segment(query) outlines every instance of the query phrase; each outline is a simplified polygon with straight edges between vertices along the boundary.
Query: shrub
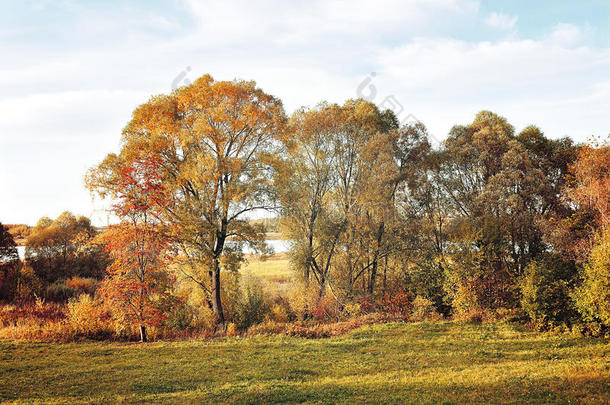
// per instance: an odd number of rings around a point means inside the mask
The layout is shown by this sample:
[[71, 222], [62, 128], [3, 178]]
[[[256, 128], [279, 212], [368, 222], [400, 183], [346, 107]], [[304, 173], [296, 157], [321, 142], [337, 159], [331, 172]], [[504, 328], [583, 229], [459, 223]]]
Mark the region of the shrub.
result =
[[19, 273], [17, 284], [17, 290], [15, 296], [16, 299], [21, 300], [28, 300], [32, 298], [41, 292], [42, 288], [42, 284], [39, 278], [32, 267], [28, 265], [23, 265]]
[[83, 278], [75, 276], [71, 278], [65, 280], [65, 285], [74, 289], [77, 295], [84, 293], [89, 294], [93, 294], [97, 287], [97, 281], [92, 278]]
[[408, 317], [411, 311], [412, 307], [411, 299], [409, 294], [402, 291], [399, 291], [392, 294], [385, 294], [383, 298], [382, 305], [382, 310], [387, 313], [404, 318]]
[[345, 304], [344, 309], [345, 313], [350, 317], [352, 317], [357, 316], [361, 314], [361, 304], [355, 302], [352, 302]]
[[483, 310], [474, 308], [457, 314], [455, 320], [463, 321], [471, 323], [478, 324], [482, 323], [485, 318], [485, 314]]
[[65, 302], [76, 295], [76, 290], [68, 285], [61, 281], [57, 281], [46, 287], [45, 292], [45, 298], [52, 301], [59, 302]]
[[442, 317], [437, 311], [435, 306], [433, 302], [421, 296], [417, 296], [414, 300], [412, 304], [412, 310], [410, 319], [414, 321], [433, 321], [440, 320]]
[[313, 310], [313, 315], [314, 319], [319, 320], [325, 319], [332, 318], [338, 319], [341, 314], [341, 306], [339, 302], [333, 297], [327, 294], [318, 299], [315, 304]]
[[570, 295], [571, 284], [574, 272], [569, 265], [558, 259], [548, 258], [544, 260], [531, 262], [527, 267], [520, 284], [521, 290], [521, 305], [523, 309], [534, 323], [551, 326], [563, 323], [570, 324], [576, 315]]
[[275, 322], [277, 322], [284, 323], [288, 321], [288, 314], [285, 307], [282, 305], [278, 304], [274, 304], [271, 308], [270, 315], [269, 313], [269, 318]]
[[296, 281], [290, 286], [286, 297], [290, 311], [296, 319], [303, 320], [312, 317], [314, 309], [319, 298], [319, 290], [312, 284], [308, 285], [305, 283], [300, 281]]
[[371, 313], [377, 310], [377, 306], [370, 296], [366, 295], [360, 298], [360, 304], [359, 302], [360, 310], [363, 314]]
[[241, 329], [245, 329], [254, 324], [262, 322], [269, 310], [269, 308], [265, 300], [263, 289], [261, 283], [256, 279], [250, 276], [245, 282], [243, 299], [237, 304], [236, 321]]
[[238, 335], [238, 331], [236, 325], [237, 324], [230, 322], [227, 326], [226, 331], [225, 333], [227, 337], [234, 337]]
[[11, 305], [3, 306], [0, 311], [0, 338], [33, 340], [48, 341], [70, 341], [73, 337], [73, 332], [68, 322], [66, 322], [63, 307], [55, 303], [46, 303], [43, 299], [39, 299], [35, 302], [30, 302], [19, 305]]
[[375, 313], [349, 319], [350, 320], [328, 323], [323, 323], [307, 321], [299, 321], [291, 323], [280, 323], [272, 321], [267, 321], [260, 324], [254, 325], [248, 329], [247, 336], [281, 334], [309, 338], [323, 338], [340, 335], [362, 326], [378, 323], [388, 320], [381, 314]]
[[286, 330], [287, 324], [278, 322], [271, 320], [267, 320], [259, 324], [254, 325], [249, 328], [247, 332], [247, 336], [266, 335], [280, 334], [284, 334]]
[[591, 251], [589, 257], [582, 270], [582, 284], [575, 292], [574, 297], [578, 310], [582, 315], [585, 321], [591, 323], [597, 323], [606, 328], [610, 328], [610, 230], [605, 230]]
[[172, 307], [170, 311], [168, 311], [167, 316], [164, 322], [164, 327], [176, 331], [182, 331], [186, 330], [191, 327], [195, 318], [194, 311], [188, 304], [184, 303], [180, 303]]
[[98, 339], [109, 337], [112, 333], [113, 326], [112, 319], [110, 312], [106, 309], [101, 301], [95, 299], [88, 294], [82, 294], [77, 298], [71, 299], [66, 306], [67, 310], [67, 320], [73, 329], [76, 336], [79, 336]]

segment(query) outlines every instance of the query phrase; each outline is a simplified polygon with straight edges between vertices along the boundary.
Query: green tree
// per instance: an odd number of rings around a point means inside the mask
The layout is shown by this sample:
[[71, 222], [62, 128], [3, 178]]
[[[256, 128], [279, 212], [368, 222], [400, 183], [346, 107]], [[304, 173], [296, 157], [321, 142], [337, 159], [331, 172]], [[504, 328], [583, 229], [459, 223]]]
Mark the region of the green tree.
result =
[[583, 279], [582, 284], [577, 290], [575, 294], [575, 300], [579, 310], [583, 316], [587, 321], [599, 322], [606, 327], [610, 327], [610, 232], [607, 228], [603, 232], [589, 254], [589, 258], [584, 265], [582, 275]]

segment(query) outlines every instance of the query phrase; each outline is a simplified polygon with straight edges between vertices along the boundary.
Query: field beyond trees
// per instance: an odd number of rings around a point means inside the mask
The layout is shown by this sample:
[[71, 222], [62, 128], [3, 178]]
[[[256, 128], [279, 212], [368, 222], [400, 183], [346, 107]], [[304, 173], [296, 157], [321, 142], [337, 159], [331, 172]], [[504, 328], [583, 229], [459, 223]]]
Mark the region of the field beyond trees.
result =
[[566, 403], [608, 403], [610, 399], [610, 343], [601, 339], [524, 332], [509, 324], [475, 324], [436, 322], [432, 323], [391, 323], [362, 327], [340, 337], [325, 339], [310, 339], [281, 336], [263, 336], [202, 341], [156, 342], [145, 345], [130, 343], [81, 343], [59, 344], [0, 342], [0, 398], [9, 402], [98, 403], [190, 403], [312, 402], [365, 403], [382, 401], [390, 403], [506, 403], [541, 402]]

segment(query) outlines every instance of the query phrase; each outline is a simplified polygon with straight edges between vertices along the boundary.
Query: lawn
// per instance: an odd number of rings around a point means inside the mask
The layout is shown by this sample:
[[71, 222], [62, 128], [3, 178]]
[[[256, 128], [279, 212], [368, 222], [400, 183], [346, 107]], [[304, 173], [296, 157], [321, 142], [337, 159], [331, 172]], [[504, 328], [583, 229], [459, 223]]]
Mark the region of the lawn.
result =
[[363, 327], [341, 337], [326, 339], [308, 339], [282, 336], [245, 338], [229, 338], [207, 341], [158, 342], [148, 344], [95, 342], [55, 344], [0, 341], [0, 398], [7, 402], [36, 403], [203, 403], [218, 402], [241, 403], [275, 402], [388, 403], [542, 403], [608, 403], [610, 399], [610, 343], [603, 340], [531, 333], [503, 324], [480, 325], [439, 322], [406, 324], [395, 323]]

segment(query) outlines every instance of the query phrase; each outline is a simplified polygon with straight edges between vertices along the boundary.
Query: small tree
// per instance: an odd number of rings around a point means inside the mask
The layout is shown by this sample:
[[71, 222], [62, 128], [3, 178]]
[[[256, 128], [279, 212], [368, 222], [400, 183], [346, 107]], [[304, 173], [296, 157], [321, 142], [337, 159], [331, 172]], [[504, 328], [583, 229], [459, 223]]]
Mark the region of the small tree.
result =
[[19, 257], [15, 242], [12, 235], [4, 225], [0, 222], [0, 300], [5, 299], [11, 300], [16, 289], [17, 273], [19, 265]]
[[114, 205], [114, 212], [123, 221], [118, 225], [112, 226], [100, 236], [113, 261], [109, 267], [101, 289], [103, 297], [111, 304], [113, 314], [122, 325], [138, 324], [141, 342], [147, 341], [146, 326], [155, 326], [165, 319], [164, 306], [170, 296], [171, 278], [165, 268], [166, 257], [169, 246], [169, 240], [167, 230], [153, 214], [153, 207], [166, 206], [168, 201], [157, 170], [158, 162], [153, 158], [143, 158], [122, 169], [116, 195], [118, 203]]
[[600, 323], [610, 329], [610, 230], [606, 229], [601, 236], [597, 244], [595, 244], [583, 269], [583, 283], [576, 292], [574, 297], [578, 308], [585, 320]]
[[521, 281], [521, 305], [532, 320], [541, 324], [550, 325], [564, 323], [570, 324], [577, 314], [570, 296], [570, 292], [576, 277], [576, 266], [572, 263], [563, 261], [559, 255], [550, 256], [543, 260], [533, 261], [526, 267], [525, 273]]

